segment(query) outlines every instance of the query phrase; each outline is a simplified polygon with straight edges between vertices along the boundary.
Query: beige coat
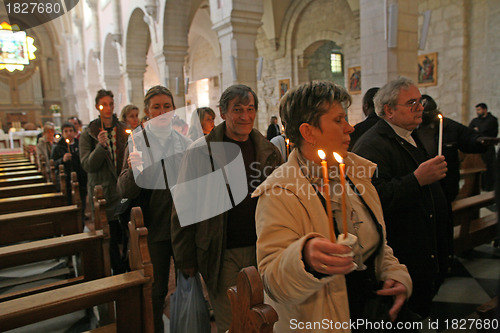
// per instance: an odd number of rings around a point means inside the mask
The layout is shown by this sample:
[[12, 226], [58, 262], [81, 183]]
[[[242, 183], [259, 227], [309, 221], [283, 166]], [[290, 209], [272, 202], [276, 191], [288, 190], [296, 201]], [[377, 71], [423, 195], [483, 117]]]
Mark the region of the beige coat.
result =
[[[302, 259], [302, 253], [305, 242], [309, 239], [315, 237], [329, 238], [329, 227], [327, 215], [321, 202], [314, 189], [300, 171], [296, 151], [290, 155], [289, 161], [273, 172], [267, 180], [256, 189], [252, 196], [260, 196], [256, 212], [257, 246], [257, 258], [259, 270], [263, 277], [266, 294], [266, 302], [275, 308], [279, 316], [279, 321], [274, 326], [276, 332], [287, 332], [299, 327], [297, 323], [318, 322], [326, 325], [319, 329], [292, 330], [305, 332], [326, 331], [350, 332], [349, 327], [335, 329], [335, 323], [348, 323], [350, 316], [344, 275], [336, 275], [318, 279], [306, 271]], [[380, 202], [376, 191], [371, 182], [371, 177], [376, 169], [376, 165], [350, 152], [345, 160], [347, 174], [358, 189], [364, 189], [363, 198], [383, 227], [385, 240], [385, 226]], [[392, 249], [386, 245], [376, 259], [376, 276], [381, 281], [391, 278], [405, 285], [410, 296], [412, 286], [410, 277], [405, 266], [394, 257]], [[380, 237], [377, 235], [364, 235], [361, 226], [357, 233], [362, 237]]]

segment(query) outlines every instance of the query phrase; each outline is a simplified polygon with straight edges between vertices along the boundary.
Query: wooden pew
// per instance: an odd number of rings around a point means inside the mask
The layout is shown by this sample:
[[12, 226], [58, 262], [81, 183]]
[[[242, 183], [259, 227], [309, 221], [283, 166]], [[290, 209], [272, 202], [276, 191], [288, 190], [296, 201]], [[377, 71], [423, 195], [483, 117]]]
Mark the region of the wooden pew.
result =
[[18, 170], [14, 171], [0, 172], [0, 179], [10, 178], [15, 177], [19, 177], [37, 175], [41, 173], [38, 170], [34, 169], [31, 170]]
[[[0, 188], [0, 198], [5, 198], [22, 196], [29, 195], [47, 193], [52, 193], [57, 192], [56, 188], [56, 184], [51, 182], [47, 182], [45, 183], [38, 183], [22, 185], [6, 187]], [[59, 165], [60, 172], [59, 173], [60, 177], [60, 181], [59, 183], [61, 191], [65, 196], [66, 193], [66, 181], [65, 183], [66, 176], [64, 173], [64, 165]]]
[[73, 172], [72, 193], [74, 205], [65, 206], [14, 213], [0, 215], [0, 245], [6, 245], [24, 241], [35, 240], [50, 237], [73, 234], [82, 232], [83, 226], [81, 207], [81, 201], [78, 189], [78, 183], [76, 180], [76, 173]]
[[260, 275], [254, 266], [250, 266], [242, 269], [239, 273], [237, 279], [237, 285], [229, 288], [227, 292], [231, 303], [232, 315], [232, 321], [228, 333], [272, 333], [274, 323], [278, 321], [278, 313], [269, 305], [263, 303], [264, 299], [263, 283]]
[[28, 160], [24, 160], [26, 161], [14, 161], [0, 162], [0, 167], [14, 167], [27, 166], [32, 165], [30, 161]]
[[497, 236], [497, 213], [492, 213], [480, 218], [480, 208], [494, 204], [495, 201], [494, 192], [486, 192], [481, 194], [457, 200], [452, 203], [452, 207], [454, 223], [454, 253], [460, 254], [477, 246], [494, 240]]
[[0, 155], [0, 159], [1, 161], [8, 160], [12, 160], [25, 159], [25, 156], [21, 153], [12, 153], [10, 154], [6, 154]]
[[116, 305], [116, 322], [95, 331], [104, 332], [138, 332], [150, 333], [154, 331], [153, 323], [151, 293], [153, 274], [153, 269], [150, 259], [147, 241], [147, 230], [144, 225], [140, 208], [136, 207], [132, 209], [131, 216], [132, 221], [129, 223], [130, 243], [129, 247], [131, 272], [82, 283], [0, 303], [0, 326], [4, 330], [8, 330], [94, 306], [114, 301]]
[[[36, 194], [31, 194], [22, 196], [1, 198], [0, 201], [0, 214], [12, 213], [16, 212], [33, 210], [56, 207], [63, 206], [68, 204], [66, 194], [66, 184], [64, 181], [63, 192], [56, 192]], [[77, 183], [77, 177], [75, 172], [75, 177], [71, 180]], [[53, 178], [55, 181], [55, 172]], [[79, 192], [73, 195], [79, 195]], [[73, 204], [77, 202], [73, 200]]]
[[[72, 272], [67, 269], [63, 269], [63, 273], [78, 273], [78, 276], [68, 277], [57, 282], [47, 283], [31, 288], [0, 295], [0, 302], [46, 291], [83, 282], [105, 277], [111, 275], [110, 261], [109, 256], [109, 228], [105, 215], [100, 219], [100, 228], [95, 231], [51, 238], [42, 240], [2, 247], [0, 247], [0, 267], [5, 268], [13, 267], [46, 260], [68, 257], [74, 255], [79, 255], [80, 260], [80, 264], [76, 272]], [[0, 281], [1, 288], [8, 286], [24, 284], [30, 282], [43, 280], [49, 277], [59, 276], [50, 272], [22, 279], [13, 279], [13, 281]], [[96, 202], [99, 211], [105, 210], [105, 199], [99, 198]]]
[[14, 167], [0, 167], [0, 172], [7, 172], [20, 171], [37, 170], [37, 166], [32, 164], [31, 165]]
[[54, 183], [50, 182], [40, 183], [22, 185], [16, 186], [12, 186], [0, 188], [0, 198], [16, 197], [21, 196], [46, 193], [56, 192], [56, 187]]
[[62, 206], [67, 205], [67, 199], [65, 195], [61, 192], [56, 192], [52, 193], [47, 193], [37, 194], [15, 197], [6, 198], [0, 199], [0, 214], [3, 214], [42, 209]]
[[481, 174], [486, 171], [486, 166], [482, 160], [481, 154], [461, 154], [462, 160], [460, 167], [460, 177], [464, 180], [463, 184], [458, 193], [456, 200], [461, 199], [475, 195], [480, 194], [481, 190]]
[[0, 215], [0, 245], [6, 245], [24, 241], [40, 239], [50, 237], [73, 234], [82, 232], [83, 228], [83, 224], [81, 214], [81, 207], [76, 205], [58, 207]]
[[0, 187], [6, 187], [22, 185], [36, 183], [43, 183], [47, 181], [43, 175], [34, 175], [36, 176], [31, 176], [19, 177], [4, 179], [0, 179]]

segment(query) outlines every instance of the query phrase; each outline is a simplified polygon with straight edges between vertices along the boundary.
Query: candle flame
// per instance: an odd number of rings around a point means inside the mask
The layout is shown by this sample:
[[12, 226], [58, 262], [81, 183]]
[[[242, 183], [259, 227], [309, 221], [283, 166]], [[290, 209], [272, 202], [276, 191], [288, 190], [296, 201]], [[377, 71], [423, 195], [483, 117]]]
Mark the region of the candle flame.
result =
[[325, 159], [326, 155], [324, 151], [322, 150], [318, 150], [318, 156], [323, 160]]
[[285, 139], [287, 146], [289, 143], [289, 139], [287, 139], [289, 138]]
[[334, 152], [333, 154], [335, 159], [336, 159], [338, 163], [344, 163], [343, 158], [338, 153]]
[[67, 141], [65, 142], [69, 144], [70, 142], [70, 140], [69, 139], [64, 140]]
[[101, 110], [103, 110], [103, 105], [99, 105], [99, 110], [103, 111]]
[[439, 119], [442, 119], [443, 118], [441, 114], [438, 114]]
[[60, 138], [60, 134], [56, 134], [55, 138], [56, 137], [58, 140]]
[[124, 131], [128, 134], [131, 134], [133, 132], [129, 129], [127, 129]]

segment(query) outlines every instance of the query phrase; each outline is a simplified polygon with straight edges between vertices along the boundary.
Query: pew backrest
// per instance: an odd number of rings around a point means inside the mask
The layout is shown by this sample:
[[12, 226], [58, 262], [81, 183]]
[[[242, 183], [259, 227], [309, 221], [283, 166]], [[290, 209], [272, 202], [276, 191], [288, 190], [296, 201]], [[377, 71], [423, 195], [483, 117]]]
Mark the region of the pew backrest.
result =
[[0, 327], [5, 330], [12, 329], [51, 318], [112, 301], [116, 302], [116, 320], [115, 327], [117, 332], [139, 332], [150, 333], [154, 332], [153, 323], [151, 294], [152, 276], [152, 271], [147, 244], [147, 229], [141, 225], [138, 219], [140, 212], [136, 210], [131, 213], [132, 219], [129, 225], [129, 230], [134, 241], [129, 248], [133, 258], [141, 258], [137, 262], [144, 268], [121, 274], [49, 291], [0, 303]]
[[231, 303], [232, 319], [229, 333], [272, 333], [274, 323], [278, 321], [278, 313], [269, 305], [264, 303], [264, 296], [263, 283], [260, 275], [254, 266], [242, 268], [237, 277], [237, 285], [228, 289], [227, 293]]

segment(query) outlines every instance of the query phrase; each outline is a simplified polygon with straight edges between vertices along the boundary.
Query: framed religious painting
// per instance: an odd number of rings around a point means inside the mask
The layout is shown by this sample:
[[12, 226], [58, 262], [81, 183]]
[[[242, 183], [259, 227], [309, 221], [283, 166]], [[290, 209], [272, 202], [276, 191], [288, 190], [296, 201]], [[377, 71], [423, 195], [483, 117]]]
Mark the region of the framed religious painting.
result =
[[425, 54], [418, 56], [418, 87], [432, 86], [437, 85], [438, 53], [437, 52], [433, 53]]
[[281, 79], [283, 80], [279, 80], [279, 98], [281, 99], [282, 96], [289, 90], [290, 86], [290, 79]]
[[350, 94], [360, 94], [361, 92], [361, 68], [362, 67], [358, 66], [356, 67], [352, 67], [348, 68], [348, 90]]

